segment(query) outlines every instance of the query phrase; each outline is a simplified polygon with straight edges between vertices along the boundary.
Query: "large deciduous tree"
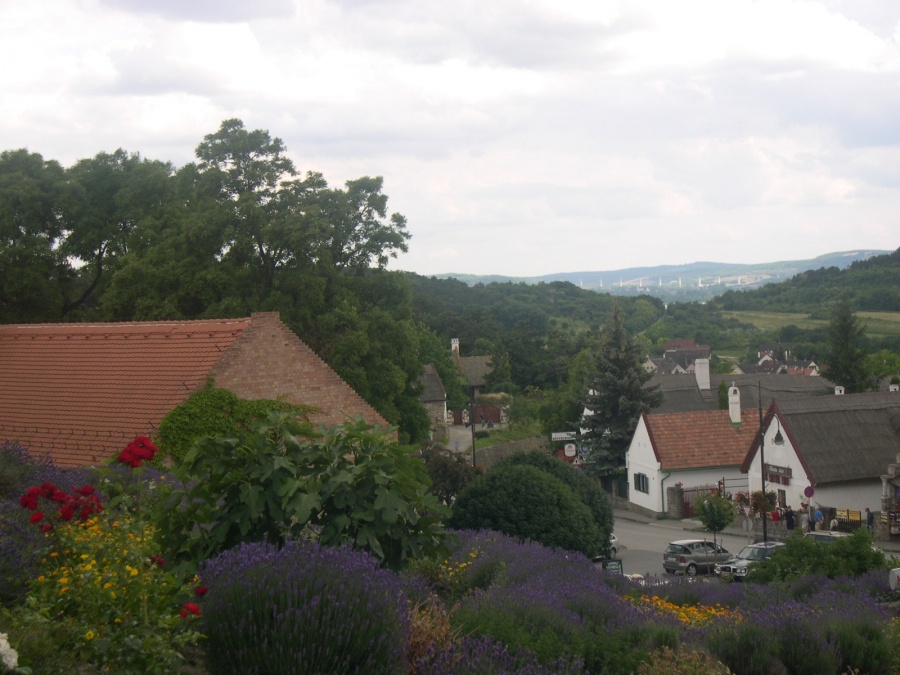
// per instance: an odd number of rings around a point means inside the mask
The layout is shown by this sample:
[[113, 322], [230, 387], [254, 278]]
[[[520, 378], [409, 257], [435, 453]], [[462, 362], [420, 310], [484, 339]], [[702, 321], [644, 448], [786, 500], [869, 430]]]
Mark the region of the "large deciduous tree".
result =
[[80, 280], [78, 287], [66, 296], [62, 311], [64, 315], [96, 302], [102, 284], [129, 252], [143, 250], [153, 244], [163, 226], [172, 195], [172, 167], [167, 163], [145, 159], [120, 149], [112, 153], [100, 152], [94, 158], [80, 160], [66, 172], [70, 190], [64, 208], [68, 230], [62, 252], [82, 265], [78, 269]]
[[56, 161], [45, 161], [41, 155], [21, 149], [0, 153], [0, 322], [4, 323], [45, 321], [59, 318], [62, 303], [61, 286], [71, 277], [72, 272], [58, 246], [65, 228], [64, 221], [59, 209], [65, 190], [64, 170]]
[[616, 304], [608, 324], [593, 355], [594, 369], [586, 384], [583, 394], [582, 439], [589, 449], [587, 464], [592, 472], [605, 473], [616, 470], [624, 464], [624, 457], [640, 416], [661, 402], [663, 395], [654, 388], [644, 386], [651, 376], [642, 367], [643, 355], [626, 329], [622, 307]]

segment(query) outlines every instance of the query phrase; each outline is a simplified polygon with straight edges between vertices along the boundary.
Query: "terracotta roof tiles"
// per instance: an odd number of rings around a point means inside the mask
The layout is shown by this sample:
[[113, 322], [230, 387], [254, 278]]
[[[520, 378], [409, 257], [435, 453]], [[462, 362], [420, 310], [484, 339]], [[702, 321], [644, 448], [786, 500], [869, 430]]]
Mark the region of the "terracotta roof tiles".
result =
[[751, 410], [741, 410], [741, 426], [733, 426], [728, 411], [715, 410], [680, 413], [649, 414], [644, 416], [653, 446], [662, 470], [678, 470], [725, 466], [740, 466], [752, 441], [759, 429], [758, 413]]

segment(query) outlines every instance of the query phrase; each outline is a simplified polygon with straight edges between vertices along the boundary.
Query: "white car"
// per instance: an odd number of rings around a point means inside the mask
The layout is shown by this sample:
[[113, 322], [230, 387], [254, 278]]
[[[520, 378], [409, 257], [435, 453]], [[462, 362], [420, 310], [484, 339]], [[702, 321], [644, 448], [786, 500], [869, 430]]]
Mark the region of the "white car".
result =
[[617, 538], [615, 534], [611, 532], [610, 537], [610, 558], [616, 558], [619, 547], [619, 543]]

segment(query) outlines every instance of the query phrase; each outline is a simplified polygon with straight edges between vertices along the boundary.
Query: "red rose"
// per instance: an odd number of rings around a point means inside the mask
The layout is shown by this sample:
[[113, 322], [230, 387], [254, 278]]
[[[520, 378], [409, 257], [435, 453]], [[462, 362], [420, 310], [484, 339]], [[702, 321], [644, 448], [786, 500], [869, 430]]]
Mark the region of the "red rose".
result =
[[45, 533], [51, 530], [52, 528], [52, 524], [46, 522], [42, 524], [41, 523], [40, 528], [41, 532]]
[[29, 519], [31, 523], [37, 523], [44, 519], [44, 514], [39, 511], [35, 511]]
[[193, 603], [184, 603], [179, 613], [182, 618], [186, 618], [190, 614], [194, 615], [199, 616], [201, 612], [200, 608], [197, 604]]
[[165, 563], [165, 561], [163, 557], [158, 555], [155, 555], [150, 557], [150, 561], [155, 564], [156, 564], [160, 567], [164, 567]]
[[208, 591], [208, 587], [202, 586], [197, 586], [194, 591], [195, 597], [201, 598], [205, 596]]
[[118, 461], [137, 469], [141, 464], [141, 460], [135, 456], [130, 446], [128, 446], [122, 451], [118, 457]]
[[38, 499], [41, 494], [41, 488], [32, 485], [20, 499], [20, 505], [25, 508], [32, 511], [36, 510]]
[[59, 509], [58, 513], [61, 519], [67, 522], [71, 520], [74, 516], [75, 510], [72, 505], [67, 504]]
[[80, 495], [87, 497], [94, 494], [95, 490], [93, 486], [89, 485], [84, 486], [76, 489], [75, 492]]

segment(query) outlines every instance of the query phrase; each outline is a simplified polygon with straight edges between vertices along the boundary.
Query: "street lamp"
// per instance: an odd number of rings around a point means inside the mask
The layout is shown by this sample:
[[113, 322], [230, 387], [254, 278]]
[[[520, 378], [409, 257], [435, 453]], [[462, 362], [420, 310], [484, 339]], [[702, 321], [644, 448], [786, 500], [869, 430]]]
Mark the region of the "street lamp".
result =
[[764, 454], [764, 433], [762, 404], [761, 383], [758, 379], [759, 428], [760, 452], [762, 496], [760, 503], [761, 507], [763, 542], [767, 544], [767, 525], [766, 502], [766, 478]]

